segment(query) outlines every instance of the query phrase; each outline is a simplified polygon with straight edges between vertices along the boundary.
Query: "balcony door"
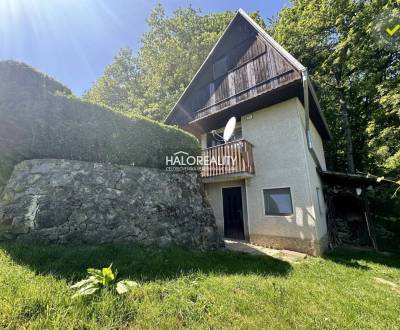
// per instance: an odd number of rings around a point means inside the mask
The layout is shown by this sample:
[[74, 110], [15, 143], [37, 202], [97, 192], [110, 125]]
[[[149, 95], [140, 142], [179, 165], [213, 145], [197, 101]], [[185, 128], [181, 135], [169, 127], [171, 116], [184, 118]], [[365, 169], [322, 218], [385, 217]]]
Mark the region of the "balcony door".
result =
[[224, 237], [229, 238], [243, 240], [245, 239], [244, 233], [243, 214], [242, 196], [241, 187], [232, 187], [228, 188], [222, 188], [223, 202], [224, 228]]

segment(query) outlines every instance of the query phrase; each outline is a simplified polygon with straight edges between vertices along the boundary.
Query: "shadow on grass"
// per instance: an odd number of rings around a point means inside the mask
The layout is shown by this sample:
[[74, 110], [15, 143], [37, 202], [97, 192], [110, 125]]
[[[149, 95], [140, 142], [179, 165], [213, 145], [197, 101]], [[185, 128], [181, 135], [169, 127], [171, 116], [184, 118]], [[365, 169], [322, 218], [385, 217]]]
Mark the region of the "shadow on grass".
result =
[[386, 253], [378, 252], [370, 250], [359, 250], [354, 248], [344, 247], [340, 247], [325, 255], [325, 258], [348, 267], [364, 270], [370, 269], [370, 267], [366, 265], [361, 264], [360, 262], [374, 263], [394, 268], [400, 268], [400, 254], [396, 253]]
[[86, 268], [91, 267], [99, 268], [107, 266], [113, 263], [113, 268], [117, 269], [121, 278], [128, 278], [143, 281], [170, 279], [194, 273], [213, 274], [255, 274], [263, 276], [285, 276], [289, 274], [292, 268], [290, 264], [284, 261], [267, 256], [257, 256], [221, 250], [213, 251], [197, 251], [174, 248], [162, 249], [112, 245], [108, 246], [47, 246], [25, 245], [14, 243], [3, 243], [0, 246], [16, 263], [27, 266], [36, 272], [42, 274], [51, 274], [59, 278], [63, 278], [69, 281], [73, 281], [86, 277]]

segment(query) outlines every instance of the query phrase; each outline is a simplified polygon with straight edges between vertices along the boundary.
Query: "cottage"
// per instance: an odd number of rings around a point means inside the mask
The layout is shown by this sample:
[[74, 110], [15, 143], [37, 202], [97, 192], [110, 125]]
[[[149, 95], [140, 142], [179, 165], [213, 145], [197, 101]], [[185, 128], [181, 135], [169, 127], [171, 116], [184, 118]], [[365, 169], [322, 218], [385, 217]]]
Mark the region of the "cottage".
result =
[[[307, 69], [285, 50], [254, 21], [240, 8], [166, 119], [166, 124], [177, 125], [198, 137], [201, 143], [204, 156], [230, 159], [233, 164], [220, 164], [204, 166], [202, 174], [205, 190], [214, 212], [219, 229], [225, 237], [244, 240], [269, 247], [291, 249], [315, 255], [321, 254], [327, 246], [328, 240], [325, 203], [322, 191], [323, 186], [318, 171], [326, 171], [323, 144], [323, 140], [329, 140], [331, 136], [313, 87], [308, 77]], [[226, 143], [220, 137], [228, 119], [234, 116], [238, 121], [232, 138]]]

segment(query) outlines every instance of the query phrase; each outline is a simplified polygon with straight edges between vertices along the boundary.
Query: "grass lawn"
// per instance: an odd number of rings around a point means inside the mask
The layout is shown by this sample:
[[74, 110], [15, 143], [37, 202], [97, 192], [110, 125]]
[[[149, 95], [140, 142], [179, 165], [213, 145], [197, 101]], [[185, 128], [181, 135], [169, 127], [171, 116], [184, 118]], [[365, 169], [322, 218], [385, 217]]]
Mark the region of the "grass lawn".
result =
[[[122, 247], [49, 247], [27, 246], [1, 243], [0, 248], [0, 328], [13, 329], [31, 328], [36, 329], [178, 329], [188, 328], [197, 329], [243, 328], [248, 329], [400, 329], [400, 256], [386, 256], [364, 251], [340, 250], [325, 258], [309, 258], [301, 262], [291, 263], [265, 256], [253, 256], [225, 251], [197, 252], [174, 249], [165, 250]], [[139, 281], [141, 286], [125, 296], [119, 296], [110, 290], [88, 298], [72, 298], [73, 293], [69, 288], [70, 284], [86, 276], [85, 269], [90, 266], [96, 267], [107, 266], [112, 262], [122, 278]]]

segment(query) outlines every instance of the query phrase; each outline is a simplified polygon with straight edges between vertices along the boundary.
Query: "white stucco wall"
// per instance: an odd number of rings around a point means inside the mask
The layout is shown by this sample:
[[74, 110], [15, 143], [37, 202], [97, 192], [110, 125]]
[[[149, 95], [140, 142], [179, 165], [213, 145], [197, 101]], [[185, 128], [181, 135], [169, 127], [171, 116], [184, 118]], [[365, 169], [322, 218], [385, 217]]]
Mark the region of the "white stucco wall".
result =
[[[307, 147], [304, 119], [304, 109], [301, 102], [296, 98], [289, 100], [252, 113], [252, 116], [247, 115], [241, 118], [242, 134], [245, 139], [254, 145], [253, 151], [255, 167], [255, 176], [244, 180], [219, 183], [205, 183], [206, 192], [214, 211], [221, 233], [223, 233], [223, 214], [222, 187], [242, 186], [242, 194], [246, 192], [243, 200], [244, 214], [248, 215], [245, 219], [245, 235], [261, 235], [294, 238], [318, 241], [326, 235], [325, 207], [323, 199], [322, 188], [314, 162]], [[290, 187], [294, 214], [289, 216], [264, 216], [263, 189]], [[312, 133], [314, 148], [321, 165], [325, 170], [325, 161], [322, 141], [311, 120], [310, 127]], [[205, 134], [201, 138], [202, 148], [206, 147]], [[318, 205], [317, 193], [319, 187], [321, 212]]]
[[[295, 98], [252, 113], [252, 119], [242, 118], [242, 127], [243, 137], [254, 145], [253, 150], [256, 174], [254, 178], [246, 179], [246, 185], [250, 236], [253, 234], [318, 240], [321, 236], [323, 230], [319, 228], [314, 199], [315, 187], [311, 187], [311, 179], [309, 159], [305, 135], [300, 116], [302, 104]], [[295, 214], [288, 216], [264, 216], [263, 189], [290, 187]]]
[[[327, 234], [326, 217], [326, 205], [324, 199], [322, 188], [322, 183], [316, 169], [315, 171], [316, 165], [314, 160], [309, 152], [306, 153], [307, 159], [307, 163], [309, 175], [311, 195], [315, 207], [315, 211], [318, 239]], [[322, 169], [326, 171], [326, 162], [324, 154], [323, 142], [319, 134], [311, 120], [310, 121], [310, 128], [312, 139], [312, 145]], [[301, 119], [304, 143], [307, 143], [305, 131], [305, 114], [303, 105], [297, 98], [297, 108], [299, 116]], [[319, 191], [317, 195], [317, 187]]]
[[200, 144], [202, 149], [206, 149], [207, 147], [207, 134], [202, 134], [200, 140]]

